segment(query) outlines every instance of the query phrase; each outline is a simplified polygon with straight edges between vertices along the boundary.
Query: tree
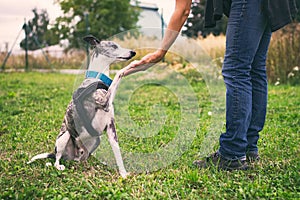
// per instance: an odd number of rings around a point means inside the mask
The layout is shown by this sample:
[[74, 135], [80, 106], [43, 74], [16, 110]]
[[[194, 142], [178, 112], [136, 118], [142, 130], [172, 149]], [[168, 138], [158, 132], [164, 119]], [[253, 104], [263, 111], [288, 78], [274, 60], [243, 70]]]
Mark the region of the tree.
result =
[[[23, 28], [27, 33], [27, 44], [28, 50], [35, 50], [46, 46], [50, 46], [56, 44], [58, 44], [58, 38], [56, 37], [48, 30], [49, 20], [48, 14], [46, 10], [40, 10], [40, 11], [35, 8], [31, 11], [34, 13], [34, 18], [30, 20], [26, 23], [24, 24]], [[25, 49], [26, 47], [26, 38], [22, 40], [20, 44], [21, 48]]]
[[226, 30], [227, 23], [227, 19], [226, 17], [222, 17], [222, 18], [219, 22], [218, 20], [215, 28], [204, 28], [204, 17], [206, 0], [194, 0], [192, 4], [191, 10], [191, 14], [184, 26], [185, 30], [181, 32], [186, 36], [191, 37], [197, 37], [201, 36], [205, 37], [211, 33], [215, 35], [218, 35], [222, 33], [225, 34]]
[[58, 2], [63, 12], [63, 16], [57, 18], [55, 26], [53, 29], [60, 38], [60, 40], [68, 40], [68, 49], [74, 48], [78, 48], [83, 47], [82, 42], [82, 37], [88, 34], [92, 34], [101, 39], [106, 39], [116, 34], [136, 27], [136, 23], [138, 19], [139, 14], [138, 9], [130, 5], [130, 0], [67, 0], [69, 1], [61, 0], [56, 0], [57, 4]]

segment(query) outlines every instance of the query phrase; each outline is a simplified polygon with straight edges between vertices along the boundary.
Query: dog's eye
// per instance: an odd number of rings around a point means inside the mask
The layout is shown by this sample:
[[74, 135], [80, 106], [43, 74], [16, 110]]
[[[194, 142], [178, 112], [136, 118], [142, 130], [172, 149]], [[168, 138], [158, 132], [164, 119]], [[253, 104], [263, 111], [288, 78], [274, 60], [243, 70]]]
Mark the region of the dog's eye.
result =
[[117, 49], [119, 47], [117, 45], [113, 44], [110, 46], [114, 49]]

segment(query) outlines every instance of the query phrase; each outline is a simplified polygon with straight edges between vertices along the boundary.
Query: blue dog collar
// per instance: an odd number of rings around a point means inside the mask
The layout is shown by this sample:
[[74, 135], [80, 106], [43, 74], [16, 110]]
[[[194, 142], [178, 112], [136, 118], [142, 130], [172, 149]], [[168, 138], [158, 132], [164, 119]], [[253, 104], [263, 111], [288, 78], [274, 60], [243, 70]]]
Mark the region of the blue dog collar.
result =
[[[111, 85], [112, 81], [113, 80], [109, 78], [109, 77], [102, 73], [100, 73], [96, 71], [87, 71], [86, 74], [86, 78], [97, 78], [97, 75], [99, 79], [100, 80], [109, 87]], [[99, 77], [98, 75], [99, 74]]]

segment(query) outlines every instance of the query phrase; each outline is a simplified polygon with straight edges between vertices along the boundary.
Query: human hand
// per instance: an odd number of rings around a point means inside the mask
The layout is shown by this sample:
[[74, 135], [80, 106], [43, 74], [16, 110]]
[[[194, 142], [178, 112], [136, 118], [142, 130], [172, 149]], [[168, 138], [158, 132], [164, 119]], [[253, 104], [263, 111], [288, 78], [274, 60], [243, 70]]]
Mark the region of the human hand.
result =
[[126, 76], [133, 73], [140, 71], [144, 71], [146, 70], [155, 64], [162, 60], [167, 51], [165, 50], [159, 49], [154, 52], [146, 54], [141, 60], [135, 60], [133, 61], [129, 64], [130, 68], [124, 72], [124, 76]]

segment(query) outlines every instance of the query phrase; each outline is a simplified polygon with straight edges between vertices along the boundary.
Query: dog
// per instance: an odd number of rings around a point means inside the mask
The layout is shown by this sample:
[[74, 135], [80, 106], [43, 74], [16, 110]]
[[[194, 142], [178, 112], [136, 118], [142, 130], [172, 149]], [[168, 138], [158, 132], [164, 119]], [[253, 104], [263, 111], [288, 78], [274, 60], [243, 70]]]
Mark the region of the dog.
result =
[[118, 142], [114, 117], [113, 101], [116, 93], [117, 88], [125, 71], [129, 69], [130, 65], [118, 71], [112, 81], [109, 77], [109, 66], [113, 63], [130, 60], [136, 53], [132, 50], [126, 49], [111, 41], [100, 41], [92, 35], [88, 35], [82, 39], [91, 45], [93, 50], [90, 57], [85, 79], [73, 94], [72, 99], [67, 108], [61, 128], [56, 140], [54, 153], [45, 153], [34, 156], [28, 163], [28, 164], [38, 159], [49, 158], [55, 158], [55, 162], [54, 166], [59, 170], [64, 170], [66, 167], [59, 162], [61, 158], [66, 160], [85, 161], [93, 153], [100, 143], [100, 137], [103, 131], [107, 132], [108, 138], [114, 154], [120, 175], [125, 178], [128, 174], [125, 169]]

